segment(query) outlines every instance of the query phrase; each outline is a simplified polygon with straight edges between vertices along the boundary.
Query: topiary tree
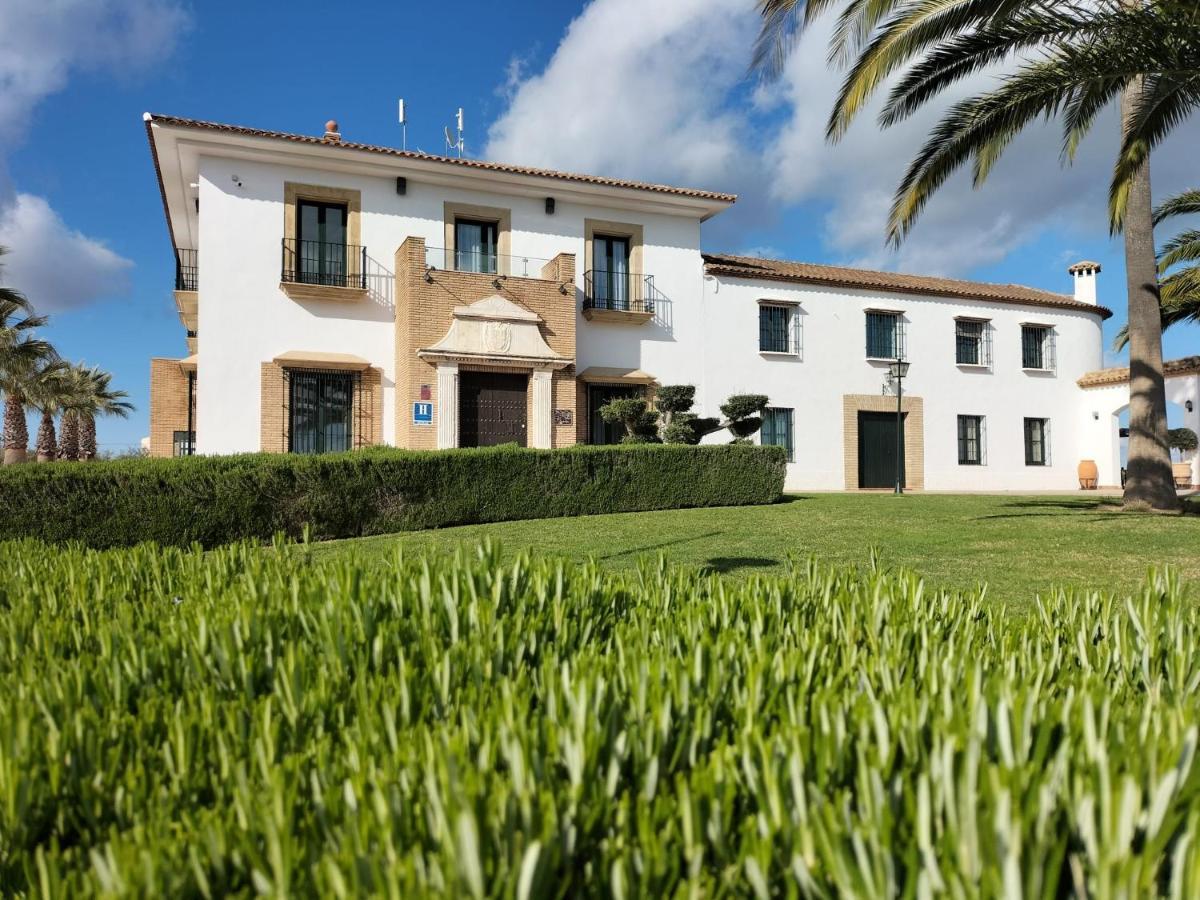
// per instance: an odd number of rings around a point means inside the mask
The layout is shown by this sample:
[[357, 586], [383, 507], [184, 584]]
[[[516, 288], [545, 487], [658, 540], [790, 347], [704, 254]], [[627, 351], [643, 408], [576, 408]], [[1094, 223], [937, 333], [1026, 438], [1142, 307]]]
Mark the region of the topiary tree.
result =
[[691, 410], [695, 395], [695, 387], [691, 385], [668, 385], [660, 388], [656, 396], [656, 406], [662, 417], [662, 423], [660, 437], [665, 444], [697, 444], [702, 436], [695, 427], [699, 419]]
[[748, 394], [732, 395], [719, 409], [726, 420], [719, 427], [727, 428], [734, 436], [732, 443], [749, 443], [749, 438], [761, 428], [763, 421], [761, 415], [770, 401], [766, 395]]
[[600, 408], [599, 413], [605, 422], [611, 424], [624, 424], [627, 434], [621, 439], [621, 443], [649, 443], [658, 442], [658, 412], [650, 409], [646, 400], [641, 398], [620, 398], [609, 401]]
[[1168, 429], [1168, 445], [1173, 450], [1179, 451], [1181, 461], [1184, 453], [1188, 453], [1196, 450], [1198, 445], [1197, 435], [1192, 429], [1185, 427]]

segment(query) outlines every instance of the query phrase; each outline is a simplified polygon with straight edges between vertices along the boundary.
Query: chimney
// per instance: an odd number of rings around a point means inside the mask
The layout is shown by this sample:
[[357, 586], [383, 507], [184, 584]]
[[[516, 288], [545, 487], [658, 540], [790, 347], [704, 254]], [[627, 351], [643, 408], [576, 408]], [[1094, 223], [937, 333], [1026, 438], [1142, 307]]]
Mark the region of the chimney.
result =
[[1101, 266], [1098, 262], [1086, 261], [1081, 261], [1069, 267], [1068, 271], [1074, 279], [1074, 299], [1078, 302], [1093, 305], [1097, 305], [1097, 276], [1101, 270]]
[[338, 124], [336, 120], [328, 120], [325, 125], [324, 141], [340, 141], [341, 135], [338, 130]]

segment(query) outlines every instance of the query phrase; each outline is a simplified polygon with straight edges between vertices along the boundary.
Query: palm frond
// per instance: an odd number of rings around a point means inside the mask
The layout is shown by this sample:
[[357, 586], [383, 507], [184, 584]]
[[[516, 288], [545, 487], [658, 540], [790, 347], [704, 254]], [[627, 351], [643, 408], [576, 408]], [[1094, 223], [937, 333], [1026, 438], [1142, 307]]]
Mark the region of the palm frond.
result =
[[1200, 229], [1190, 229], [1182, 232], [1169, 239], [1159, 250], [1159, 271], [1164, 272], [1180, 264], [1190, 262], [1200, 262]]
[[840, 0], [757, 0], [757, 10], [763, 22], [753, 48], [750, 69], [769, 81], [778, 78], [782, 72], [789, 53], [805, 28], [836, 4]]
[[1176, 195], [1159, 204], [1154, 211], [1154, 224], [1158, 225], [1172, 217], [1200, 213], [1200, 189], [1192, 189]]

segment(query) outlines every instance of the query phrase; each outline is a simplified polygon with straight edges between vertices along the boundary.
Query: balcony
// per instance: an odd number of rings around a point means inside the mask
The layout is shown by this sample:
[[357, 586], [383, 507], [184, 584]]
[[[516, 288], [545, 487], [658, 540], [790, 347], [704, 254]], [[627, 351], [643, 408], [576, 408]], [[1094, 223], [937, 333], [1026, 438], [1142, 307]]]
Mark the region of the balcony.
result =
[[175, 254], [175, 291], [198, 291], [198, 251], [191, 249], [176, 249]]
[[198, 251], [191, 249], [175, 249], [175, 274], [174, 297], [178, 315], [188, 335], [188, 344], [190, 352], [195, 352], [194, 348], [196, 337], [198, 314]]
[[625, 272], [591, 270], [584, 273], [584, 287], [583, 316], [589, 321], [611, 322], [626, 324], [641, 324], [653, 318], [656, 293], [652, 275], [635, 275]]
[[548, 272], [548, 268], [555, 260], [534, 257], [502, 254], [488, 250], [449, 249], [437, 247], [425, 247], [425, 267], [427, 272], [450, 271], [469, 274], [490, 275], [499, 278], [520, 278], [553, 279], [557, 274]]
[[281, 287], [288, 296], [297, 300], [357, 301], [367, 296], [366, 264], [367, 252], [365, 247], [342, 243], [284, 238], [281, 243]]

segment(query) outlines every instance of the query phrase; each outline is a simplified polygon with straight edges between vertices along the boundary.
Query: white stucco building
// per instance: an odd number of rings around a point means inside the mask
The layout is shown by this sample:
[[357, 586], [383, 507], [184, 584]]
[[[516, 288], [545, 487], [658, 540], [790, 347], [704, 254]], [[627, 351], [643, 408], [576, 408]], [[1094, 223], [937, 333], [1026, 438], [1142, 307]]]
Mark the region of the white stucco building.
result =
[[[889, 364], [901, 355], [910, 365], [902, 404], [905, 481], [909, 488], [958, 490], [1074, 488], [1080, 459], [1096, 459], [1102, 485], [1119, 483], [1118, 415], [1128, 396], [1113, 372], [1101, 372], [1101, 322], [1111, 314], [1097, 302], [1097, 264], [1081, 263], [1059, 277], [1073, 293], [701, 253], [701, 223], [735, 203], [733, 195], [408, 152], [353, 143], [330, 122], [322, 135], [294, 135], [147, 114], [145, 122], [176, 258], [176, 300], [191, 354], [152, 362], [151, 453], [315, 452], [377, 444], [429, 449], [506, 442], [548, 447], [613, 440], [595, 410], [613, 395], [681, 383], [696, 385], [696, 412], [711, 416], [731, 393], [764, 393], [772, 404], [760, 439], [789, 447], [789, 488], [842, 489], [891, 486], [896, 460], [896, 397], [885, 389]], [[1178, 365], [1179, 394], [1194, 402], [1197, 366]]]

